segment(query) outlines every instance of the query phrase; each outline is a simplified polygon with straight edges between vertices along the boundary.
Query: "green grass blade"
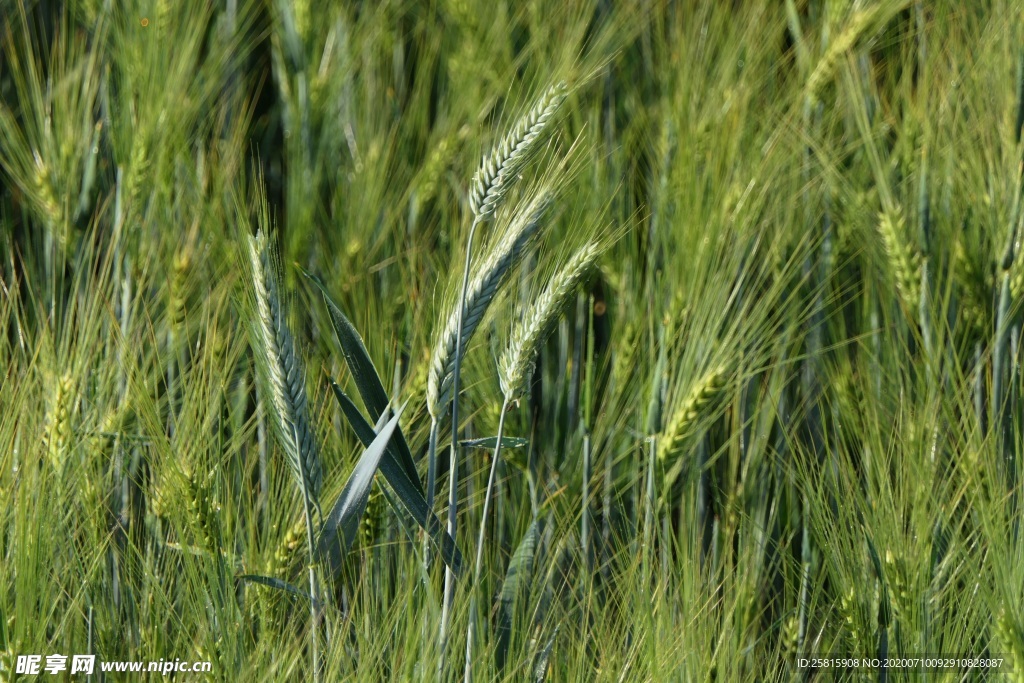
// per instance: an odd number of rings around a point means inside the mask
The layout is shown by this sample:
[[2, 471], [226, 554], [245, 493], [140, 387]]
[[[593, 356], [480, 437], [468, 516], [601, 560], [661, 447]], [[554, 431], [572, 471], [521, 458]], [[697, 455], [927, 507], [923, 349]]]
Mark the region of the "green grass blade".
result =
[[320, 602], [316, 600], [307, 592], [283, 580], [273, 577], [261, 575], [247, 574], [236, 577], [242, 581], [258, 584], [284, 592], [306, 600], [310, 600], [319, 607], [324, 606]]
[[[329, 295], [323, 282], [314, 275], [304, 270], [304, 274], [318, 287], [325, 301], [333, 328], [340, 344], [347, 364], [366, 408], [372, 420], [377, 421], [389, 404], [387, 393], [376, 369], [357, 330]], [[418, 473], [407, 442], [400, 429], [396, 432], [393, 449], [389, 449], [394, 455], [398, 464], [404, 469], [407, 477], [414, 482], [419, 492], [423, 492]]]

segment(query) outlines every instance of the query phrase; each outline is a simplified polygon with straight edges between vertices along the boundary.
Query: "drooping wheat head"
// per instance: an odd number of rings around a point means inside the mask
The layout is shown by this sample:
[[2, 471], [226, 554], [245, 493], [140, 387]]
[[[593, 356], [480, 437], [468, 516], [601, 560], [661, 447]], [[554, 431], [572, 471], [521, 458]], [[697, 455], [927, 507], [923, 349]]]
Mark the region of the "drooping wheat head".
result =
[[490, 153], [482, 159], [481, 165], [474, 177], [469, 194], [469, 205], [474, 216], [480, 221], [492, 218], [497, 208], [537, 149], [544, 131], [566, 97], [567, 89], [565, 83], [558, 83], [547, 90], [526, 115], [521, 118], [513, 128]]
[[554, 275], [540, 295], [535, 299], [531, 308], [512, 332], [509, 345], [499, 361], [499, 378], [503, 393], [511, 401], [524, 386], [533, 369], [540, 346], [556, 324], [566, 304], [592, 270], [601, 252], [601, 247], [596, 243], [589, 243], [574, 254], [566, 264]]
[[[462, 355], [467, 351], [468, 343], [491, 303], [509, 274], [521, 257], [526, 246], [537, 233], [542, 219], [552, 200], [552, 194], [544, 190], [529, 205], [514, 218], [506, 234], [502, 236], [479, 266], [467, 289], [462, 332]], [[447, 322], [434, 348], [427, 384], [427, 406], [432, 417], [438, 418], [449, 400], [455, 362], [457, 333], [459, 324], [458, 303], [455, 302], [447, 318]]]

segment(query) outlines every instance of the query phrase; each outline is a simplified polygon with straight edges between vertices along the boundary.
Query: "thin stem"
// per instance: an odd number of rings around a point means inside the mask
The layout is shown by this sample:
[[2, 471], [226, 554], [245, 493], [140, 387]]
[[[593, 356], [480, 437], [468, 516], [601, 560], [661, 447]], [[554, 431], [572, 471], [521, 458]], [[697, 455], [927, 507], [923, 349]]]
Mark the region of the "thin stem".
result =
[[490, 469], [478, 535], [471, 600], [470, 615], [467, 631], [466, 660], [465, 667], [465, 683], [472, 683], [472, 672], [471, 668], [474, 628], [476, 617], [477, 597], [482, 572], [483, 552], [488, 516], [495, 486], [496, 474], [500, 456], [505, 418], [510, 402], [510, 394], [506, 394], [501, 409], [497, 434], [497, 439]]
[[[313, 543], [314, 533], [312, 517], [310, 508], [313, 504], [309, 495], [309, 488], [305, 472], [304, 470], [301, 475], [301, 489], [306, 528], [309, 563], [309, 582], [311, 618], [311, 653], [314, 683], [319, 683], [320, 675], [319, 630], [320, 612], [315, 569], [315, 547]], [[299, 444], [297, 427], [292, 424], [292, 438], [295, 445]]]
[[505, 395], [499, 419], [496, 443], [489, 474], [480, 526], [478, 534], [478, 540], [476, 552], [474, 574], [474, 587], [478, 585], [482, 571], [482, 559], [488, 515], [493, 495], [497, 469], [500, 457], [505, 419], [510, 402], [510, 395]]
[[431, 561], [430, 542], [433, 531], [433, 516], [435, 500], [437, 469], [437, 444], [439, 425], [437, 417], [432, 417], [428, 445], [428, 468], [426, 490], [427, 524], [427, 533], [424, 542], [424, 548], [423, 552], [425, 573], [428, 573]]
[[307, 498], [304, 502], [304, 509], [307, 532], [307, 540], [309, 552], [309, 587], [311, 599], [311, 648], [314, 683], [320, 683], [320, 661], [318, 637], [320, 614], [314, 563], [313, 527], [309, 502]]
[[[458, 418], [461, 361], [463, 350], [463, 329], [465, 309], [472, 257], [472, 247], [474, 235], [480, 219], [475, 217], [469, 231], [466, 247], [464, 269], [458, 309], [458, 321], [451, 396], [452, 405], [449, 486], [448, 533], [454, 540], [457, 528], [458, 442], [459, 425]], [[439, 665], [443, 664], [452, 605], [454, 600], [455, 576], [450, 567], [446, 567], [445, 575], [444, 596], [440, 633], [440, 646], [441, 658]]]
[[654, 476], [657, 447], [657, 437], [653, 436], [649, 438], [648, 468], [647, 466], [646, 489], [644, 500], [643, 543], [642, 558], [644, 584], [645, 588], [649, 585], [650, 575], [650, 556], [653, 544], [654, 522], [654, 497], [655, 493]]
[[590, 480], [592, 472], [591, 455], [591, 436], [589, 430], [585, 427], [583, 438], [583, 465], [582, 488], [581, 533], [581, 547], [586, 568], [585, 576], [590, 577], [593, 570], [593, 554], [591, 550], [590, 507]]
[[[437, 459], [436, 455], [439, 426], [439, 422], [436, 417], [432, 417], [428, 446], [428, 469], [426, 491], [426, 508], [427, 514], [426, 533], [423, 539], [423, 573], [422, 580], [428, 596], [431, 594], [430, 579], [430, 568], [432, 559], [430, 542], [434, 532], [434, 511], [437, 469]], [[432, 631], [432, 625], [428, 617], [429, 611], [424, 611], [423, 620], [423, 633], [425, 638]]]

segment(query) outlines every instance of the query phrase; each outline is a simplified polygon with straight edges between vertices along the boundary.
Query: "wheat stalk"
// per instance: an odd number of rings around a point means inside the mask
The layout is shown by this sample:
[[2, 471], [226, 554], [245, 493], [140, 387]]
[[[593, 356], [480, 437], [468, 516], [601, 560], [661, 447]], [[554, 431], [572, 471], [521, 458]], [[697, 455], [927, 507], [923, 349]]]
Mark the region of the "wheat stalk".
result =
[[566, 96], [566, 85], [560, 82], [548, 89], [529, 112], [519, 120], [515, 126], [489, 154], [482, 159], [480, 167], [474, 177], [469, 194], [470, 209], [477, 220], [487, 220], [493, 216], [497, 208], [531, 158], [544, 131]]
[[256, 365], [265, 394], [269, 396], [277, 432], [304, 498], [304, 514], [309, 555], [309, 580], [311, 620], [311, 654], [314, 682], [320, 681], [319, 630], [320, 617], [314, 555], [312, 510], [320, 511], [318, 499], [322, 482], [322, 468], [314, 435], [309, 425], [304, 371], [285, 318], [285, 312], [278, 294], [276, 265], [269, 238], [260, 230], [255, 237], [249, 236], [249, 257], [251, 264], [256, 313], [254, 327]]
[[[549, 192], [541, 192], [513, 222], [508, 231], [495, 246], [478, 268], [475, 276], [467, 289], [462, 324], [462, 343], [461, 354], [464, 355], [469, 341], [507, 276], [522, 255], [525, 247], [538, 231], [540, 222], [553, 197]], [[430, 415], [435, 418], [439, 416], [449, 400], [454, 371], [459, 323], [458, 307], [457, 303], [449, 314], [445, 326], [432, 355], [431, 366], [427, 384], [427, 404]]]
[[500, 412], [496, 444], [491, 463], [478, 535], [473, 585], [466, 643], [466, 681], [470, 680], [476, 613], [477, 596], [482, 570], [484, 542], [501, 450], [505, 419], [510, 403], [532, 369], [538, 349], [555, 324], [566, 302], [591, 270], [601, 251], [597, 243], [589, 243], [574, 254], [567, 264], [559, 270], [536, 300], [529, 315], [512, 333], [510, 344], [499, 364], [499, 373], [504, 399]]
[[308, 421], [305, 377], [301, 361], [295, 351], [293, 339], [285, 319], [285, 312], [279, 298], [274, 259], [266, 235], [261, 232], [255, 237], [249, 237], [249, 251], [254, 287], [256, 314], [254, 334], [256, 364], [272, 408], [273, 420], [290, 466], [309, 504], [319, 509], [318, 499], [322, 481], [322, 468], [314, 436]]
[[549, 283], [535, 301], [530, 311], [513, 330], [509, 345], [499, 362], [499, 377], [502, 390], [505, 396], [511, 399], [522, 389], [533, 369], [539, 348], [557, 322], [566, 302], [590, 272], [601, 252], [600, 246], [596, 243], [589, 243], [576, 252], [571, 258], [552, 278]]

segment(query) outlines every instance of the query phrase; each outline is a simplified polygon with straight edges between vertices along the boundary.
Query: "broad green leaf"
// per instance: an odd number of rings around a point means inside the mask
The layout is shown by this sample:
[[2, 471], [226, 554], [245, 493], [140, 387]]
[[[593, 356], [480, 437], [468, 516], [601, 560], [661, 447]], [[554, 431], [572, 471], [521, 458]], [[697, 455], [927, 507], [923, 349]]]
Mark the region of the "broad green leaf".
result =
[[[316, 276], [304, 270], [303, 272], [319, 289], [326, 304], [331, 322], [356, 386], [372, 421], [377, 421], [386, 409], [390, 402], [379, 375], [357, 330], [330, 297], [323, 282]], [[396, 458], [396, 464], [405, 470], [406, 475], [422, 494], [423, 488], [407, 442], [399, 428], [395, 436], [395, 447], [388, 450], [387, 458]]]
[[495, 661], [499, 671], [504, 671], [510, 646], [516, 600], [524, 586], [528, 585], [533, 569], [534, 556], [540, 533], [538, 520], [535, 520], [529, 527], [511, 559], [500, 594], [499, 619], [497, 630], [497, 643], [495, 653]]
[[[418, 481], [410, 480], [403, 469], [397, 463], [396, 458], [385, 458], [380, 462], [380, 470], [406, 509], [419, 525], [428, 532], [433, 543], [440, 550], [443, 561], [457, 574], [461, 574], [463, 559], [461, 553], [452, 537], [444, 530], [442, 524], [428, 507], [422, 490], [415, 485]], [[375, 439], [373, 428], [365, 419], [353, 402], [332, 379], [331, 386], [342, 411], [351, 425], [357, 437], [366, 446]], [[389, 450], [395, 447], [393, 442], [388, 446]]]
[[359, 524], [364, 514], [372, 483], [386, 448], [397, 428], [401, 410], [399, 410], [367, 447], [356, 465], [340, 495], [325, 520], [317, 545], [320, 556], [326, 560], [332, 572], [336, 574], [340, 568], [342, 559], [357, 535]]

